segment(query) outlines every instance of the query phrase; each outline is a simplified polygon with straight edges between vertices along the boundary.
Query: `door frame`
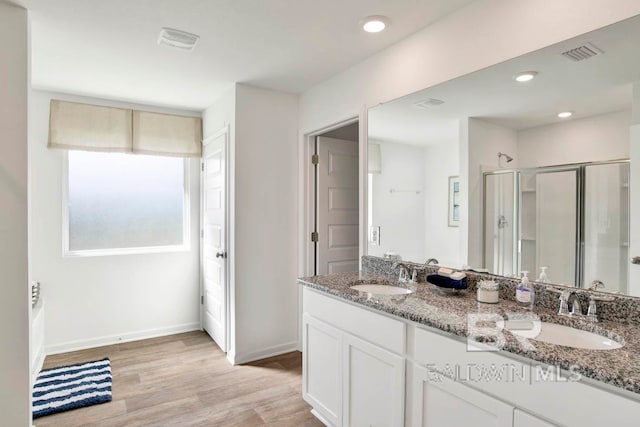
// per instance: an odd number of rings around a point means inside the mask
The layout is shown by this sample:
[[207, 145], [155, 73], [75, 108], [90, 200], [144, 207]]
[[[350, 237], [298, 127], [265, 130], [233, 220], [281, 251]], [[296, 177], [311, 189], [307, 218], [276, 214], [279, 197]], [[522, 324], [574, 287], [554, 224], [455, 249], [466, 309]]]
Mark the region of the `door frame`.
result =
[[203, 156], [200, 163], [200, 208], [199, 257], [199, 305], [200, 327], [204, 332], [204, 258], [203, 242], [204, 240], [204, 214], [205, 210], [204, 195], [204, 149], [208, 144], [224, 135], [225, 163], [225, 249], [227, 253], [225, 260], [225, 281], [224, 279], [225, 305], [225, 347], [227, 350], [227, 355], [235, 353], [230, 345], [232, 341], [231, 334], [235, 329], [231, 322], [233, 318], [231, 315], [231, 295], [233, 287], [234, 274], [233, 273], [234, 259], [231, 242], [232, 218], [230, 214], [232, 211], [230, 203], [232, 199], [230, 192], [231, 185], [230, 180], [230, 125], [225, 126], [202, 140], [203, 149]]
[[[366, 253], [367, 235], [368, 228], [366, 207], [367, 202], [367, 107], [363, 105], [359, 112], [348, 114], [345, 118], [335, 121], [328, 125], [310, 130], [303, 130], [299, 131], [298, 163], [298, 278], [313, 275], [314, 249], [310, 237], [314, 227], [314, 185], [314, 170], [311, 166], [311, 157], [315, 150], [315, 137], [336, 129], [358, 122], [359, 126], [358, 150], [359, 160], [359, 260]], [[301, 351], [302, 339], [302, 293], [298, 287], [298, 347]]]

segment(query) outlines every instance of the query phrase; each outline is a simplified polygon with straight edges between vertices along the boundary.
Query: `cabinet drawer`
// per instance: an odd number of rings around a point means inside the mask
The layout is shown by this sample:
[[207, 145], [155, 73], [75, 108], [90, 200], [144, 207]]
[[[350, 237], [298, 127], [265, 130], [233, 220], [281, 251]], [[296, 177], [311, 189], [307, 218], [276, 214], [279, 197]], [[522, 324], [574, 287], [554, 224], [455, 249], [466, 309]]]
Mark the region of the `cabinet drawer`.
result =
[[530, 382], [530, 364], [502, 356], [494, 351], [470, 351], [467, 347], [466, 339], [458, 336], [447, 336], [442, 333], [416, 328], [414, 346], [414, 361], [422, 367], [440, 372], [450, 377], [463, 382], [478, 383], [472, 385], [476, 386], [480, 385], [484, 386], [491, 383], [509, 383], [521, 381], [527, 384]]
[[[640, 412], [640, 402], [620, 397], [584, 382], [567, 380], [567, 371], [562, 372], [564, 379], [558, 376], [558, 368], [522, 358], [495, 351], [468, 351], [465, 339], [416, 327], [413, 339], [414, 361], [420, 367], [439, 372], [461, 384], [477, 389], [513, 406], [533, 414], [539, 414], [559, 425], [594, 425], [637, 426], [637, 420], [627, 415]], [[597, 402], [597, 405], [582, 405], [579, 410], [569, 410], [576, 402]]]
[[348, 333], [400, 355], [405, 355], [406, 339], [406, 324], [401, 321], [387, 317], [384, 314], [367, 310], [308, 289], [304, 287], [303, 294], [303, 311]]

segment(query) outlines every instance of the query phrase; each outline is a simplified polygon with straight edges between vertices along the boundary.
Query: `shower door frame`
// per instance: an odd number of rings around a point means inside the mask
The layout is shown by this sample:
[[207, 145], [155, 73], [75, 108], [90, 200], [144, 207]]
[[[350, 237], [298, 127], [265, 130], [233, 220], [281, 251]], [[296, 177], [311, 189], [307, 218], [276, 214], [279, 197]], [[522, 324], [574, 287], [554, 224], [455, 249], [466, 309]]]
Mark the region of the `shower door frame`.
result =
[[[483, 228], [482, 233], [483, 237], [482, 254], [483, 266], [486, 266], [486, 247], [487, 243], [486, 234], [486, 211], [487, 203], [486, 196], [487, 176], [514, 173], [514, 235], [515, 241], [514, 250], [516, 273], [520, 272], [522, 267], [521, 256], [522, 243], [521, 234], [522, 221], [521, 177], [522, 173], [547, 173], [569, 171], [576, 171], [576, 214], [575, 277], [576, 287], [584, 288], [584, 267], [585, 233], [584, 227], [585, 215], [585, 210], [584, 206], [585, 194], [586, 168], [590, 166], [630, 163], [630, 159], [612, 159], [614, 160], [587, 162], [539, 167], [489, 171], [483, 173], [483, 192], [482, 196], [483, 202]], [[627, 288], [629, 278], [627, 276]]]

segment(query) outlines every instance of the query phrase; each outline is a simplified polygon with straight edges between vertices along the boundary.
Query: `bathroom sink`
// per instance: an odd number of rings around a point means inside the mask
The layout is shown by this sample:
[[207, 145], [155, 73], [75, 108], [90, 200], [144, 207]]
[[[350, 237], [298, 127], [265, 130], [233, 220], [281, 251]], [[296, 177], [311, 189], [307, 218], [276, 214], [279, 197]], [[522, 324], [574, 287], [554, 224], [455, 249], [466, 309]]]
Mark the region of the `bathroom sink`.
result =
[[352, 289], [357, 291], [371, 294], [382, 295], [404, 295], [409, 294], [414, 292], [412, 290], [396, 286], [379, 284], [360, 284], [349, 287]]
[[570, 327], [547, 322], [540, 322], [540, 329], [531, 322], [525, 327], [520, 321], [512, 324], [508, 321], [506, 327], [512, 334], [519, 336], [536, 340], [552, 344], [565, 346], [574, 348], [594, 350], [612, 350], [621, 348], [624, 345], [614, 340], [591, 332]]

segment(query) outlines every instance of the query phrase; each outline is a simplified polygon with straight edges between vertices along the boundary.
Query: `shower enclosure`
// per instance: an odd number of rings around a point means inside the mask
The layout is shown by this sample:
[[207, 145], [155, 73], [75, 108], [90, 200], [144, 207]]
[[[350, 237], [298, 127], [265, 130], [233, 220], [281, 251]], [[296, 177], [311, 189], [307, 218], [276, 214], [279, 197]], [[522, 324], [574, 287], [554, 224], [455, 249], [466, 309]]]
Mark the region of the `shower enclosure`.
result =
[[587, 287], [593, 280], [602, 280], [610, 291], [626, 292], [628, 279], [627, 268], [629, 228], [629, 161], [612, 161], [484, 173], [484, 267], [494, 274], [509, 276], [528, 270], [530, 279], [538, 278], [541, 267], [547, 267], [549, 282]]

